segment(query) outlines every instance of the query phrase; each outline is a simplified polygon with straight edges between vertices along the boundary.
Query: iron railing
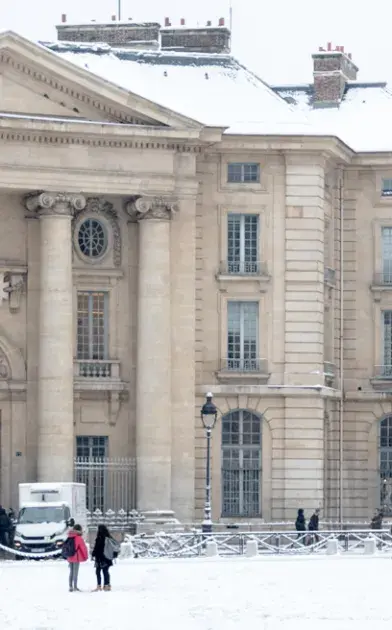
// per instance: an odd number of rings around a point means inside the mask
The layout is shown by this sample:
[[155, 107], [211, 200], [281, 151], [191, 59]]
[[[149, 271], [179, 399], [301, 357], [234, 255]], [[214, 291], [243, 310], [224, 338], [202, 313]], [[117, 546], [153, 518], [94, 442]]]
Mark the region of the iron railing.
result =
[[74, 363], [74, 377], [82, 379], [105, 379], [120, 380], [120, 375], [119, 370], [120, 366], [120, 362], [117, 360], [76, 360]]
[[324, 282], [332, 286], [335, 286], [336, 282], [336, 270], [330, 267], [324, 267]]
[[109, 510], [117, 511], [122, 510], [128, 512], [135, 509], [136, 505], [136, 461], [132, 458], [108, 458], [76, 457], [74, 461], [74, 478], [76, 482], [86, 484], [87, 508], [90, 512], [100, 511], [105, 512]]
[[221, 360], [221, 371], [227, 372], [244, 373], [255, 373], [268, 374], [268, 364], [267, 359], [261, 358], [238, 359], [230, 358], [225, 358]]
[[215, 542], [219, 556], [240, 556], [245, 554], [247, 541], [256, 541], [259, 554], [306, 555], [326, 552], [328, 541], [333, 540], [337, 542], [338, 552], [364, 553], [365, 542], [371, 535], [376, 543], [377, 550], [381, 552], [392, 552], [392, 534], [386, 530], [377, 531], [367, 529], [358, 531], [282, 532], [226, 533], [214, 533], [207, 536], [199, 531], [191, 533], [175, 534], [137, 535], [126, 538], [131, 543], [136, 557], [155, 558], [160, 557], [181, 558], [195, 557], [205, 555], [206, 545], [206, 540]]
[[222, 261], [220, 264], [220, 274], [226, 275], [261, 276], [268, 275], [268, 271], [266, 262], [258, 261]]

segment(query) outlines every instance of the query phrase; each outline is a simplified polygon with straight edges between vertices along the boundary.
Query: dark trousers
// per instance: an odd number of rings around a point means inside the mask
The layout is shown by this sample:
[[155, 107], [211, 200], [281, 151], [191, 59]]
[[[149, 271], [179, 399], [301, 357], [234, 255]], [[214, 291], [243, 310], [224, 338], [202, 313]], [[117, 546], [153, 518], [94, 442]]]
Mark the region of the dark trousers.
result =
[[8, 532], [5, 530], [0, 530], [0, 544], [4, 546], [8, 546]]
[[110, 584], [110, 579], [109, 568], [108, 566], [102, 567], [97, 566], [96, 569], [97, 585], [101, 587], [101, 573], [102, 571], [104, 582], [104, 586], [109, 586]]

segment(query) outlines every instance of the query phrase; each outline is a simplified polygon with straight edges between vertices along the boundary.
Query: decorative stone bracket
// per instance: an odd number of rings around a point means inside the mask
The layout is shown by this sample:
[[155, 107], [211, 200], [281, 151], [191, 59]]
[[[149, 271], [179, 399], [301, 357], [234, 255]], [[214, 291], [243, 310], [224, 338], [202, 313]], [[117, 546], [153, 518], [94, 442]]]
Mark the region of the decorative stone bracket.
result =
[[10, 311], [14, 313], [19, 311], [21, 302], [21, 298], [25, 291], [25, 283], [26, 273], [10, 271], [0, 271], [0, 278], [1, 296], [0, 303], [8, 302]]

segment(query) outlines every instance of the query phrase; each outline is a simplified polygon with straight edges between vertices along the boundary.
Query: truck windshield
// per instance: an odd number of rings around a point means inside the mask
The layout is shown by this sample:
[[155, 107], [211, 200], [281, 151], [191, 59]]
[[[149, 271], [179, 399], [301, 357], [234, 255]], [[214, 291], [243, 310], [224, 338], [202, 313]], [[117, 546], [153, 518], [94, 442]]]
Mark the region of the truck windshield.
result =
[[64, 508], [60, 506], [59, 507], [47, 506], [43, 506], [41, 507], [28, 507], [22, 508], [19, 514], [18, 522], [21, 524], [52, 523], [59, 523], [65, 520]]

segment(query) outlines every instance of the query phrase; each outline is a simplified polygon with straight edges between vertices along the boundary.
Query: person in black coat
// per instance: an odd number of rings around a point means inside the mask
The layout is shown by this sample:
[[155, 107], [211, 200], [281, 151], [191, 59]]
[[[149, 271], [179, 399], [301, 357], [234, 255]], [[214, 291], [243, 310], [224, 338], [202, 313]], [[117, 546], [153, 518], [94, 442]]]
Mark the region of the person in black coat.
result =
[[0, 544], [4, 546], [8, 546], [8, 542], [9, 534], [11, 527], [11, 522], [4, 508], [0, 505]]
[[298, 511], [297, 518], [295, 522], [295, 527], [298, 532], [306, 531], [306, 523], [305, 519], [304, 510], [303, 509], [299, 509]]
[[309, 531], [318, 531], [319, 527], [319, 519], [320, 509], [316, 509], [314, 513], [312, 515], [309, 521], [308, 528]]
[[111, 590], [109, 569], [113, 564], [112, 560], [107, 559], [104, 554], [105, 544], [106, 538], [111, 538], [110, 532], [105, 525], [99, 525], [98, 528], [97, 535], [92, 553], [92, 557], [95, 561], [95, 565], [97, 581], [97, 586], [95, 591], [101, 591], [102, 589], [101, 572], [103, 575], [104, 584], [103, 589], [107, 591]]
[[[319, 508], [314, 511], [309, 521], [308, 528], [309, 532], [317, 532], [319, 529], [319, 520], [320, 510]], [[316, 533], [311, 537], [310, 542], [317, 543], [319, 542], [319, 538]]]
[[[298, 538], [301, 538], [302, 534], [300, 533], [306, 531], [306, 523], [305, 519], [304, 510], [303, 509], [299, 509], [298, 511], [297, 518], [295, 522], [295, 526], [296, 530], [298, 533]], [[306, 536], [304, 539], [300, 541], [302, 544], [306, 544]]]

